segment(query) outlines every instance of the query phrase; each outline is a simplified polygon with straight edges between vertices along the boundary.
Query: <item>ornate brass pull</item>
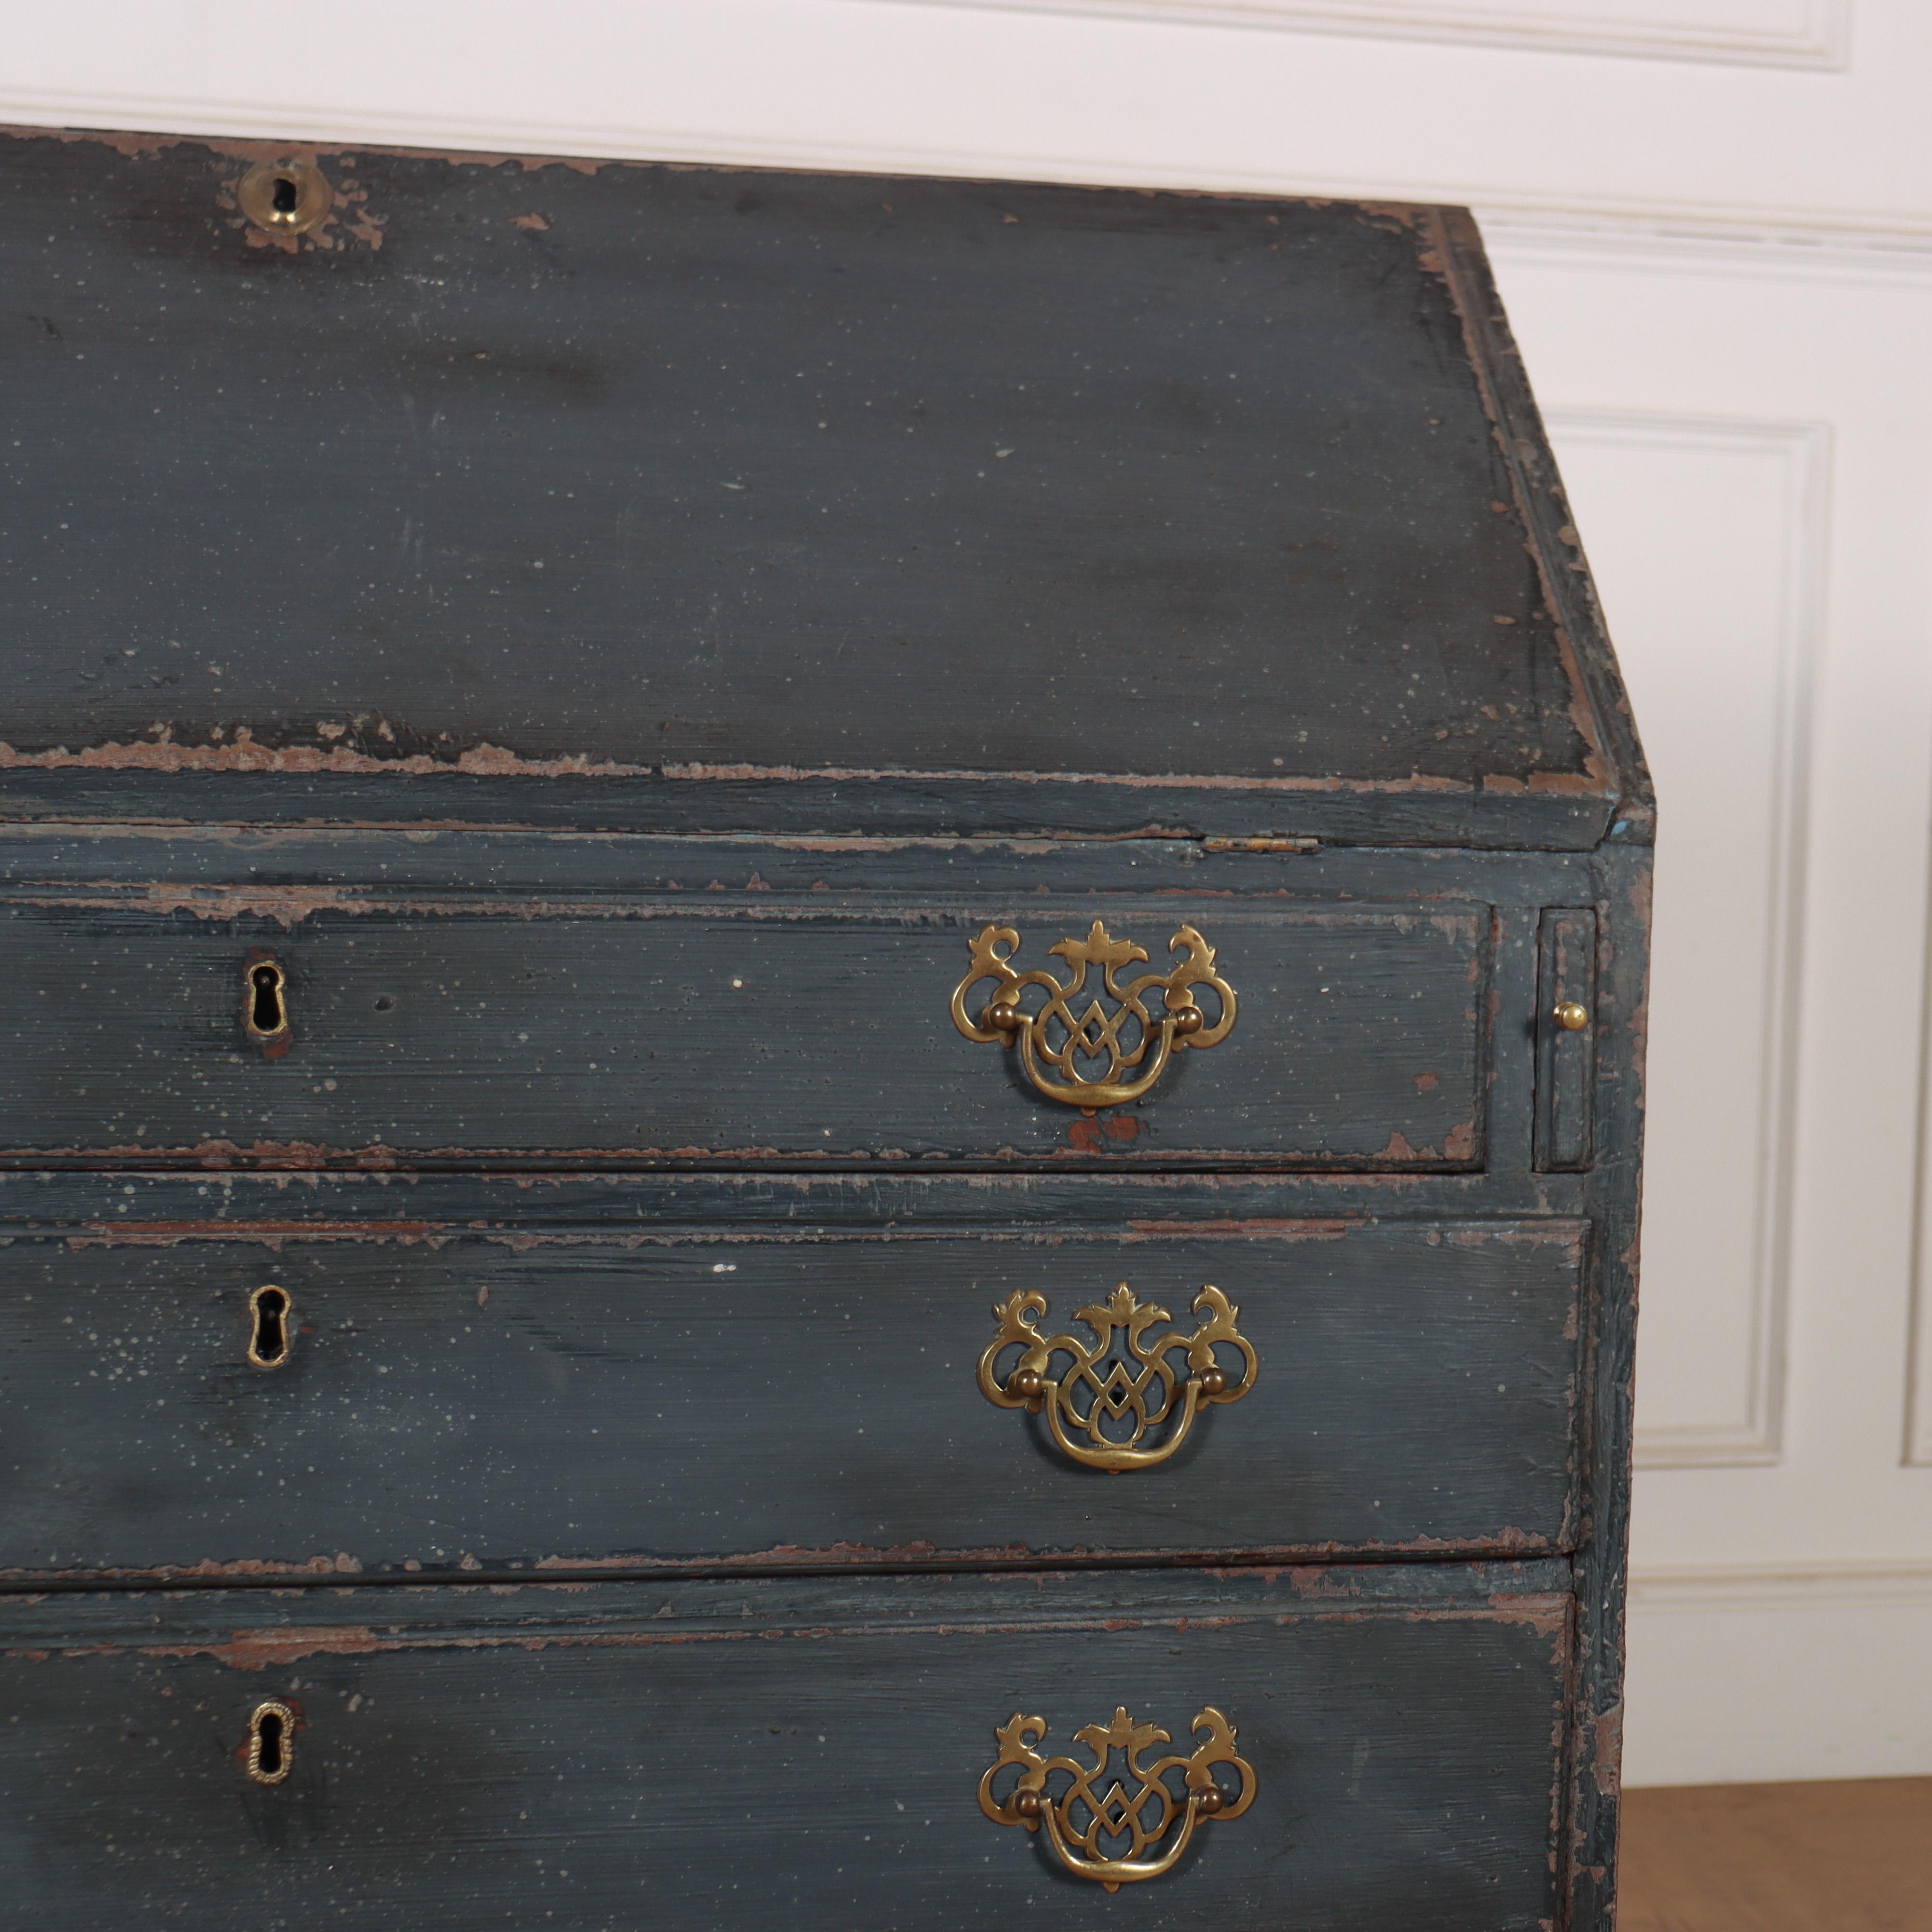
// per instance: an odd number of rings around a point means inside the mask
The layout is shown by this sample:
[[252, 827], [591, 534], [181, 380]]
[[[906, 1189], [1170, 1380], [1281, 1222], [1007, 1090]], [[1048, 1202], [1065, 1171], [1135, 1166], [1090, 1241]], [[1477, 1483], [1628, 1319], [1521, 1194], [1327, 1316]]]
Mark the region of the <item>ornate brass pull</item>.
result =
[[[1193, 1312], [1208, 1316], [1194, 1332], [1150, 1335], [1148, 1330], [1172, 1318], [1163, 1307], [1141, 1304], [1123, 1281], [1106, 1304], [1079, 1308], [1075, 1315], [1097, 1338], [1090, 1346], [1070, 1334], [1042, 1335], [1030, 1318], [1046, 1316], [1047, 1300], [1036, 1291], [1021, 1292], [993, 1306], [1000, 1329], [980, 1359], [976, 1378], [983, 1395], [998, 1406], [1043, 1414], [1052, 1440], [1065, 1454], [1083, 1465], [1114, 1473], [1150, 1466], [1171, 1457], [1185, 1441], [1202, 1406], [1237, 1402], [1252, 1388], [1258, 1374], [1256, 1352], [1234, 1327], [1240, 1312], [1216, 1286], [1204, 1286], [1194, 1298]], [[1214, 1352], [1218, 1344], [1236, 1352], [1242, 1364], [1239, 1378], [1231, 1384]], [[1016, 1345], [1023, 1352], [1003, 1377], [999, 1358]], [[1047, 1373], [1056, 1354], [1071, 1358], [1070, 1366], [1057, 1378]], [[1187, 1372], [1184, 1380], [1168, 1358], [1180, 1350], [1186, 1352]], [[1140, 1447], [1149, 1432], [1166, 1428], [1158, 1446]], [[1125, 1344], [1124, 1360], [1114, 1353], [1117, 1331]]]
[[[1111, 1724], [1090, 1726], [1075, 1733], [1096, 1760], [1089, 1767], [1066, 1756], [1045, 1757], [1032, 1747], [1046, 1737], [1044, 1720], [1018, 1713], [996, 1730], [1000, 1754], [979, 1783], [978, 1800], [983, 1814], [996, 1823], [1037, 1831], [1043, 1823], [1054, 1855], [1069, 1872], [1100, 1882], [1111, 1894], [1121, 1885], [1159, 1877], [1180, 1861], [1201, 1821], [1233, 1820], [1249, 1809], [1257, 1790], [1255, 1772], [1235, 1752], [1236, 1732], [1218, 1708], [1207, 1706], [1197, 1714], [1191, 1729], [1208, 1737], [1189, 1756], [1172, 1753], [1147, 1765], [1141, 1760], [1156, 1745], [1171, 1742], [1171, 1734], [1157, 1726], [1135, 1723], [1125, 1706], [1118, 1708]], [[1118, 1779], [1102, 1797], [1094, 1789], [1116, 1751], [1123, 1754], [1136, 1791]], [[994, 1782], [1010, 1765], [1021, 1767], [1018, 1778], [999, 1800], [994, 1798]], [[1126, 1857], [1111, 1859], [1100, 1854], [1102, 1840], [1128, 1840]], [[1216, 1765], [1229, 1766], [1239, 1780], [1232, 1793], [1214, 1777]], [[1176, 1771], [1183, 1774], [1178, 1790], [1168, 1780]], [[1167, 1839], [1166, 1850], [1147, 1855]]]
[[[1052, 1100], [1089, 1109], [1126, 1105], [1150, 1090], [1178, 1046], [1202, 1049], [1218, 1044], [1233, 1027], [1238, 1008], [1234, 992], [1216, 972], [1216, 950], [1189, 924], [1178, 927], [1168, 947], [1186, 956], [1167, 973], [1144, 974], [1122, 985], [1116, 976], [1121, 968], [1150, 956], [1132, 941], [1114, 940], [1096, 919], [1084, 941], [1069, 938], [1047, 949], [1073, 969], [1066, 982], [1045, 970], [1016, 971], [1010, 962], [1021, 943], [1016, 928], [988, 926], [970, 943], [971, 967], [953, 994], [950, 1008], [956, 1028], [969, 1040], [983, 1043], [1018, 1041], [1027, 1076], [1039, 1094]], [[1070, 1003], [1085, 988], [1089, 967], [1101, 968], [1102, 989], [1115, 1005], [1111, 1015], [1098, 995], [1076, 1016]], [[968, 1015], [966, 995], [982, 980], [994, 982], [994, 995], [976, 1021]], [[1219, 1002], [1219, 1016], [1210, 1026], [1194, 997], [1196, 986], [1211, 987]], [[1029, 1012], [1021, 1003], [1029, 986], [1043, 988], [1048, 997], [1037, 1012]], [[1076, 1062], [1104, 1060], [1106, 1067], [1096, 1078], [1084, 1076]], [[1150, 1012], [1143, 998], [1156, 988], [1162, 993], [1162, 1010]]]

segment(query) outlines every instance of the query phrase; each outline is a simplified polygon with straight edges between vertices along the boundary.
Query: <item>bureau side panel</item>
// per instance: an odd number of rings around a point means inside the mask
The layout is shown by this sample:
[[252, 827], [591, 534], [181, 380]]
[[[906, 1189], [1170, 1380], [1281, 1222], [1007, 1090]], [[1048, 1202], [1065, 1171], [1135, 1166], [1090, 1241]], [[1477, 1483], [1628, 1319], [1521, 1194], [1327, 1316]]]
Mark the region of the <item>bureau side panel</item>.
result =
[[1592, 1340], [1584, 1448], [1588, 1532], [1578, 1560], [1579, 1647], [1574, 1718], [1574, 1764], [1569, 1828], [1570, 1924], [1580, 1932], [1613, 1926], [1624, 1706], [1624, 1630], [1631, 1479], [1634, 1362], [1637, 1312], [1652, 869], [1648, 847], [1609, 849], [1600, 855], [1596, 1016], [1594, 1022], [1596, 1164], [1588, 1186], [1597, 1232], [1588, 1326]]

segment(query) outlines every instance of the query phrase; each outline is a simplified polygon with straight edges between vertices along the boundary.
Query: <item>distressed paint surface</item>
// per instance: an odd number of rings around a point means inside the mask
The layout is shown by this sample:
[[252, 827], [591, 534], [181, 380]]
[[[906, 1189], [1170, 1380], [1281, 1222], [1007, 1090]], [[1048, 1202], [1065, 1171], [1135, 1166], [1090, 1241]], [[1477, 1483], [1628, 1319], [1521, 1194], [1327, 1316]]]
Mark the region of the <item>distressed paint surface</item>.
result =
[[[448, 1228], [356, 1238], [140, 1241], [136, 1228], [85, 1244], [17, 1240], [0, 1252], [0, 1567], [16, 1577], [102, 1571], [487, 1571], [724, 1558], [747, 1564], [1112, 1553], [1556, 1548], [1574, 1532], [1580, 1274], [1586, 1231], [1575, 1222], [1310, 1223], [1241, 1232], [1118, 1237], [1076, 1228], [964, 1240], [914, 1228], [764, 1238], [727, 1228], [700, 1238], [526, 1232], [485, 1240]], [[1262, 1372], [1240, 1402], [1208, 1410], [1168, 1463], [1114, 1478], [1071, 1464], [1030, 1417], [988, 1403], [974, 1378], [996, 1300], [1035, 1289], [1048, 1297], [1049, 1335], [1124, 1279], [1189, 1332], [1195, 1290], [1212, 1281], [1235, 1303]], [[271, 1282], [291, 1298], [286, 1364], [250, 1364], [248, 1296]]]
[[[176, 1533], [248, 1534], [232, 1564], [125, 1595], [80, 1578], [0, 1581], [0, 1781], [12, 1895], [35, 1923], [874, 1926], [1082, 1922], [1608, 1930], [1612, 1916], [1652, 798], [1601, 614], [1472, 221], [1456, 211], [376, 154], [320, 156], [343, 198], [316, 237], [271, 245], [231, 206], [247, 147], [87, 136], [6, 137], [0, 247], [17, 304], [0, 344], [20, 440], [1, 454], [0, 564], [13, 639], [0, 724], [0, 920], [12, 1048], [0, 1069], [0, 1330], [14, 1346], [0, 1522], [78, 1562], [168, 1562]], [[961, 1380], [928, 1398], [920, 1352], [1036, 1266], [1055, 1317], [1163, 1252], [1225, 1280], [1278, 1365], [1150, 1486], [1065, 1470]], [[1156, 954], [1181, 916], [1206, 931], [1244, 1002], [1233, 1039], [1179, 1065], [1144, 1107], [1090, 1119], [1030, 1097], [1000, 1051], [960, 1040], [941, 1010], [979, 922], [1018, 923], [1026, 962], [1115, 905]], [[994, 1724], [1031, 1700], [1064, 1739], [1124, 1700], [1173, 1728], [1220, 1700], [1268, 1766], [1266, 1807], [1204, 1839], [1173, 1880], [1106, 1899], [970, 1806]], [[1538, 922], [1553, 908], [1595, 919], [1595, 1016], [1570, 1051], [1591, 1115], [1572, 1172], [1538, 1172]], [[287, 1372], [242, 1365], [239, 1302], [271, 1278], [320, 1308]], [[260, 1791], [232, 1756], [263, 1696], [299, 1707], [296, 1778]], [[294, 1029], [268, 1058], [241, 1027], [239, 966], [259, 950], [288, 967]], [[515, 1564], [618, 1555], [638, 1574], [534, 1588]], [[378, 1580], [410, 1561], [475, 1565], [447, 1589]], [[1453, 1557], [1556, 1543], [1564, 1556], [1467, 1566]], [[1207, 1487], [1236, 1444], [1245, 1483]]]
[[[1292, 1923], [1358, 1932], [1424, 1924], [1444, 1932], [1532, 1932], [1552, 1912], [1552, 1818], [1568, 1631], [1565, 1597], [1528, 1572], [1436, 1567], [1364, 1592], [1346, 1570], [1112, 1585], [1048, 1577], [537, 1592], [355, 1591], [124, 1605], [70, 1649], [0, 1657], [10, 1724], [0, 1727], [0, 1786], [13, 1900], [38, 1926], [92, 1929], [107, 1916], [145, 1924], [248, 1928], [317, 1918], [356, 1930], [558, 1924], [616, 1928], [1006, 1928], [1048, 1899], [1057, 1924], [1170, 1928]], [[1058, 1748], [1124, 1702], [1179, 1738], [1203, 1702], [1226, 1712], [1258, 1782], [1247, 1815], [1208, 1828], [1171, 1880], [1118, 1892], [1057, 1876], [1032, 1837], [982, 1817], [974, 1790], [1014, 1710], [1040, 1712]], [[232, 1755], [254, 1705], [275, 1696], [298, 1709], [291, 1777], [273, 1790], [250, 1786]]]
[[[285, 1165], [470, 1163], [478, 1158], [782, 1164], [922, 1160], [1471, 1167], [1480, 1160], [1479, 1058], [1489, 928], [1486, 908], [1271, 910], [1130, 899], [843, 908], [824, 895], [787, 902], [774, 892], [642, 903], [334, 906], [331, 893], [270, 895], [245, 914], [158, 898], [155, 912], [88, 898], [84, 891], [0, 909], [13, 994], [0, 1072], [0, 1148], [32, 1165], [46, 1157]], [[1146, 1100], [1096, 1118], [1034, 1095], [1010, 1051], [964, 1040], [946, 1010], [974, 932], [993, 918], [1023, 921], [1021, 964], [1056, 965], [1046, 947], [1102, 916], [1166, 964], [1166, 940], [1189, 917], [1210, 932], [1243, 1004], [1234, 1033], [1208, 1052], [1180, 1052]], [[257, 953], [284, 968], [292, 1037], [264, 1052], [242, 1024], [244, 974]]]
[[[1250, 198], [613, 165], [580, 169], [364, 152], [318, 158], [346, 197], [328, 227], [291, 247], [266, 246], [232, 206], [241, 161], [216, 146], [8, 136], [0, 242], [16, 308], [0, 369], [20, 404], [1, 541], [14, 641], [4, 737], [30, 771], [147, 773], [140, 794], [200, 816], [202, 772], [406, 777], [745, 786], [737, 827], [760, 823], [758, 800], [820, 773], [855, 797], [910, 775], [938, 791], [1006, 774], [1042, 792], [1041, 823], [1090, 779], [1146, 788], [1142, 822], [1162, 820], [1162, 791], [1262, 793], [1285, 821], [1331, 793], [1437, 793], [1451, 812], [1498, 788], [1600, 801], [1617, 787], [1478, 374], [1438, 212]], [[407, 817], [452, 808], [400, 796]]]

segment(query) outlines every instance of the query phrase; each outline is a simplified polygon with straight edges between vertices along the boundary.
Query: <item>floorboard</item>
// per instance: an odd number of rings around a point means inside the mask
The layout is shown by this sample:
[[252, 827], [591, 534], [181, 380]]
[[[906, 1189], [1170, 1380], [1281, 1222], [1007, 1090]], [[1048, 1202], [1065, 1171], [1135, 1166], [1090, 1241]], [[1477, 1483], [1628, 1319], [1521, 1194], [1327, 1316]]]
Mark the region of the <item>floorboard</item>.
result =
[[1635, 1789], [1624, 1794], [1618, 1932], [1932, 1932], [1932, 1778]]

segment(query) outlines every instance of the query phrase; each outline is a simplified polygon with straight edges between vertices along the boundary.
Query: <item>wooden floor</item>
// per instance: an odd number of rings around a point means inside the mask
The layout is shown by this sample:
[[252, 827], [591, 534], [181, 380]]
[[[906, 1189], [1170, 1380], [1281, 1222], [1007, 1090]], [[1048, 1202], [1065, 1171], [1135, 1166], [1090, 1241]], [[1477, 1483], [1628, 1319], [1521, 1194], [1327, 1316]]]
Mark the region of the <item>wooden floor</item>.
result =
[[1640, 1789], [1624, 1793], [1618, 1932], [1932, 1932], [1932, 1778]]

